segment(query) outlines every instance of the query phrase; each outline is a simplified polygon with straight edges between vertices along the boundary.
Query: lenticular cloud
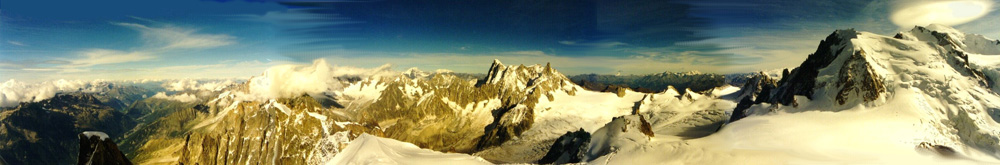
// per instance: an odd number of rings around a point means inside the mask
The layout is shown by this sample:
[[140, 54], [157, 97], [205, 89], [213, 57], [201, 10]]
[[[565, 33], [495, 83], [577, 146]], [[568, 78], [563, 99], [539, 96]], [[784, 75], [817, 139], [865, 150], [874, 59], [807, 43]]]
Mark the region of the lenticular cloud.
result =
[[914, 26], [925, 26], [931, 24], [938, 24], [952, 26], [961, 24], [972, 21], [984, 16], [992, 10], [992, 2], [980, 0], [952, 0], [950, 1], [911, 1], [906, 3], [902, 3], [898, 5], [891, 15], [891, 21], [895, 24], [903, 28], [911, 28]]

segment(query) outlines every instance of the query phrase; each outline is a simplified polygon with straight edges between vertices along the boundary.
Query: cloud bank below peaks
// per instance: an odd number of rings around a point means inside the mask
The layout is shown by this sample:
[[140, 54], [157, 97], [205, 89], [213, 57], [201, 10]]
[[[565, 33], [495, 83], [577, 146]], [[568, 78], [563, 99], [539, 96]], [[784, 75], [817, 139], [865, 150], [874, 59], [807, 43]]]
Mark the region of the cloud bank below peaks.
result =
[[180, 93], [168, 96], [165, 92], [159, 92], [153, 96], [151, 97], [153, 98], [164, 99], [177, 101], [182, 102], [192, 102], [199, 101], [199, 100], [196, 95], [187, 93], [183, 93], [183, 94]]
[[78, 91], [83, 92], [96, 92], [106, 88], [109, 83], [101, 80], [90, 81], [70, 80], [63, 79], [38, 83], [27, 83], [11, 79], [1, 84], [0, 85], [0, 107], [12, 107], [17, 105], [22, 102], [35, 102], [54, 97], [57, 93], [66, 92], [74, 92]]
[[379, 67], [370, 69], [344, 66], [332, 66], [324, 59], [317, 59], [310, 65], [281, 65], [272, 67], [266, 70], [262, 76], [251, 78], [248, 83], [249, 90], [249, 94], [253, 96], [268, 98], [278, 98], [298, 96], [304, 94], [308, 94], [312, 96], [321, 96], [322, 93], [336, 91], [341, 89], [346, 85], [342, 78], [353, 77], [357, 77], [361, 78], [391, 76], [401, 74], [392, 70], [391, 65], [386, 64]]
[[196, 91], [202, 90], [209, 91], [219, 91], [236, 83], [235, 81], [227, 79], [225, 80], [206, 80], [184, 79], [178, 80], [169, 80], [164, 82], [161, 86], [165, 89], [169, 91], [189, 91], [187, 90]]

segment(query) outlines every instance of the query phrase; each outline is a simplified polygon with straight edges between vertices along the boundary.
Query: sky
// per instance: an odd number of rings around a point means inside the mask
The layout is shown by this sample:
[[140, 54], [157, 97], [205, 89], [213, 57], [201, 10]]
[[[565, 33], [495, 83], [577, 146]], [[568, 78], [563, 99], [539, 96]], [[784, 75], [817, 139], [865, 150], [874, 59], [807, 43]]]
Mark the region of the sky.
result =
[[271, 66], [287, 64], [307, 64], [317, 59], [324, 59], [332, 65], [374, 68], [388, 63], [399, 71], [414, 67], [429, 71], [444, 69], [469, 73], [485, 73], [493, 59], [499, 59], [506, 64], [550, 64], [564, 74], [640, 74], [694, 71], [713, 73], [736, 73], [797, 67], [816, 47], [820, 41], [835, 30], [851, 28], [887, 35], [932, 23], [948, 25], [966, 32], [1000, 39], [1000, 13], [993, 7], [997, 1], [975, 0], [930, 1], [890, 0], [793, 1], [789, 0], [658, 0], [641, 1], [623, 0], [484, 1], [404, 0], [362, 1], [206, 1], [189, 0], [152, 1], [108, 0], [80, 1], [0, 0], [0, 80], [43, 81], [62, 79], [94, 80], [169, 79], [192, 78], [240, 78], [258, 75]]

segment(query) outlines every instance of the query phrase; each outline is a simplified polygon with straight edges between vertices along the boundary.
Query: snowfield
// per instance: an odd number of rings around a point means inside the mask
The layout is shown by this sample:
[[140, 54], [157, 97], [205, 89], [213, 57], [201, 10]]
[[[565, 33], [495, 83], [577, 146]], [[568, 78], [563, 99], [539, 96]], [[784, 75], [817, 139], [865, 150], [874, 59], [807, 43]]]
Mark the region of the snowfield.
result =
[[443, 153], [427, 149], [422, 149], [413, 144], [391, 139], [378, 137], [367, 134], [363, 134], [354, 140], [338, 155], [325, 164], [333, 165], [378, 164], [398, 164], [402, 165], [417, 164], [459, 164], [464, 165], [487, 164], [492, 164], [484, 159], [465, 154], [447, 153]]

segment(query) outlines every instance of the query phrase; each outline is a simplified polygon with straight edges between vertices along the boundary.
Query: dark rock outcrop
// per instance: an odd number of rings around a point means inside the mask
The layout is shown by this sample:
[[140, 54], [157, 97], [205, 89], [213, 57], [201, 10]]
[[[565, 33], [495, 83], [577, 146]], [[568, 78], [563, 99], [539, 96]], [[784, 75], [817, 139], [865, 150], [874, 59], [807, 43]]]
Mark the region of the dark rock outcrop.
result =
[[514, 105], [506, 107], [494, 111], [495, 121], [485, 128], [485, 133], [478, 143], [476, 147], [481, 149], [498, 145], [514, 137], [518, 136], [532, 125], [534, 112], [523, 105]]
[[79, 151], [77, 164], [82, 165], [89, 165], [93, 164], [104, 165], [130, 165], [132, 164], [118, 148], [118, 146], [102, 132], [85, 132], [78, 135], [80, 140], [80, 151]]
[[590, 134], [581, 128], [579, 130], [572, 132], [568, 132], [557, 139], [550, 148], [546, 155], [536, 163], [545, 164], [554, 164], [577, 163], [581, 162], [584, 158], [588, 146], [591, 138]]
[[950, 147], [942, 145], [938, 145], [927, 142], [922, 142], [916, 146], [916, 150], [921, 153], [936, 155], [949, 158], [955, 158], [961, 156], [957, 151]]
[[736, 99], [739, 101], [729, 120], [731, 122], [741, 119], [749, 115], [745, 111], [753, 105], [759, 103], [758, 100], [767, 100], [770, 95], [771, 91], [777, 87], [777, 81], [766, 74], [761, 72], [751, 76], [744, 84]]

